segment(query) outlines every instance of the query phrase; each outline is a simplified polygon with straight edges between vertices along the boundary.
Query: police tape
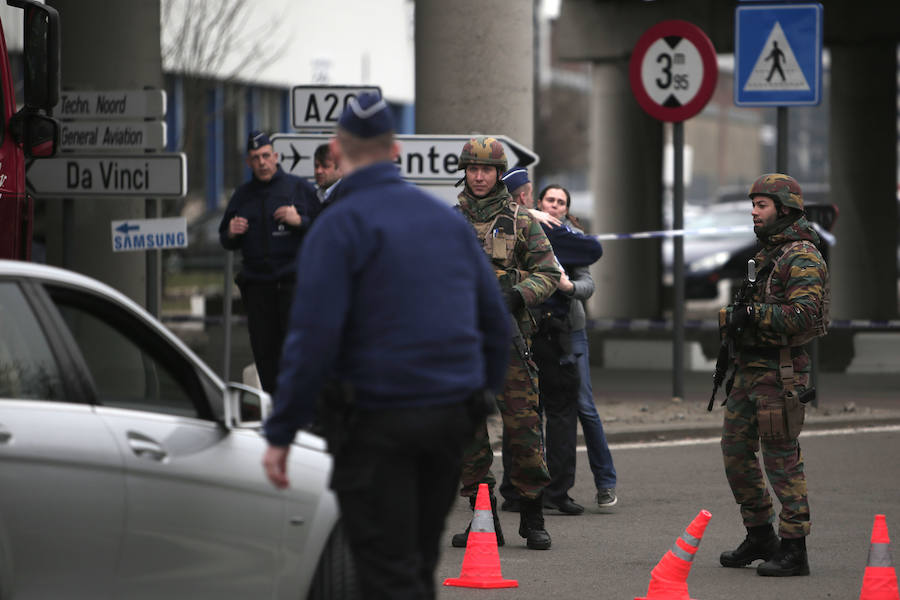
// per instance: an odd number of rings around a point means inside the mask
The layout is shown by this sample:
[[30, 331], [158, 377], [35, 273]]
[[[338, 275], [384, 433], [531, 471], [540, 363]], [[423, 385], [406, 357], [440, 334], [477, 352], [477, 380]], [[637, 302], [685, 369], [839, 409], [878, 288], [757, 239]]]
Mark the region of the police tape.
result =
[[718, 227], [694, 229], [693, 230], [683, 229], [661, 230], [630, 233], [596, 234], [591, 236], [600, 241], [626, 239], [638, 239], [663, 238], [685, 236], [701, 236], [716, 235], [724, 233], [748, 233], [753, 231], [753, 228], [749, 226], [733, 226], [731, 227]]
[[[750, 226], [732, 226], [730, 227], [716, 227], [693, 229], [681, 229], [661, 230], [627, 233], [594, 234], [590, 236], [600, 241], [635, 239], [669, 238], [680, 237], [710, 236], [731, 233], [751, 233], [754, 229]], [[836, 245], [836, 237], [813, 221], [812, 226], [821, 238], [831, 246]]]
[[[588, 320], [588, 329], [593, 330], [659, 331], [673, 330], [673, 324], [672, 320], [662, 319], [597, 318]], [[891, 331], [900, 330], [900, 320], [867, 320], [852, 319], [848, 320], [832, 320], [828, 329], [865, 330], [876, 330]], [[684, 329], [711, 330], [718, 330], [718, 321], [713, 319], [686, 319], [684, 323]]]

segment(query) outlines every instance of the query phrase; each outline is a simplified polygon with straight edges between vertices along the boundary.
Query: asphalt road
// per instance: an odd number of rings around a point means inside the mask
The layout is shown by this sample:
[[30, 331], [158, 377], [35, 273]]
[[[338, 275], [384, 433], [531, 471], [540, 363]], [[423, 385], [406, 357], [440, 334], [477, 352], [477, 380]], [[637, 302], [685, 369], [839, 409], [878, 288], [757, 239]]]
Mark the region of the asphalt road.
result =
[[[725, 478], [717, 439], [639, 443], [614, 443], [611, 447], [619, 477], [619, 505], [612, 514], [600, 514], [591, 504], [593, 490], [585, 454], [579, 451], [577, 482], [571, 495], [589, 509], [583, 516], [565, 516], [548, 510], [545, 519], [554, 544], [549, 551], [529, 551], [517, 534], [518, 513], [500, 513], [508, 544], [499, 550], [503, 577], [519, 580], [519, 588], [502, 590], [475, 590], [439, 586], [446, 577], [459, 577], [464, 551], [450, 547], [449, 536], [463, 529], [471, 515], [467, 502], [459, 500], [449, 516], [446, 543], [437, 572], [439, 599], [559, 598], [564, 599], [596, 598], [629, 600], [646, 595], [651, 571], [702, 508], [713, 513], [687, 580], [691, 598], [742, 600], [765, 598], [822, 599], [859, 597], [875, 514], [886, 514], [888, 526], [900, 537], [900, 461], [895, 460], [900, 446], [900, 427], [885, 424], [881, 430], [807, 431], [800, 437], [806, 465], [812, 516], [812, 532], [808, 542], [811, 577], [760, 578], [753, 569], [725, 569], [717, 563], [720, 552], [737, 547], [745, 532]], [[501, 461], [496, 457], [495, 473]]]

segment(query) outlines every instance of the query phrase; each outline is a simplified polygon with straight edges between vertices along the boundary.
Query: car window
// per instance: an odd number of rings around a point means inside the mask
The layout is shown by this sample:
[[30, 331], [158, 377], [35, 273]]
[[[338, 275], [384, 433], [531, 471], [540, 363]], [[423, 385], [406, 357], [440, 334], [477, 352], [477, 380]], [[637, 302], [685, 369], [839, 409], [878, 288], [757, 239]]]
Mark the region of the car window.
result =
[[0, 282], [0, 398], [47, 400], [63, 400], [63, 388], [58, 365], [46, 340], [44, 333], [18, 285], [12, 282]]
[[155, 412], [188, 417], [210, 418], [209, 407], [205, 393], [193, 366], [156, 332], [120, 307], [105, 301], [58, 288], [49, 291], [82, 354], [94, 383], [99, 405]]

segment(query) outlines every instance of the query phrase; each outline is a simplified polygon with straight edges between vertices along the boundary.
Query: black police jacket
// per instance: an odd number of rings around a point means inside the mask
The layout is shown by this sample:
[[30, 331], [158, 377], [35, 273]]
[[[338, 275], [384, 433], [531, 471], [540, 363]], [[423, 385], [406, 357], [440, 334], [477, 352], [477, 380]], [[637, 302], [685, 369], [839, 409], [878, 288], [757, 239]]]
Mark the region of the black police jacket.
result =
[[[273, 178], [266, 183], [254, 178], [238, 187], [229, 202], [219, 227], [220, 244], [227, 250], [241, 250], [243, 259], [241, 271], [238, 276], [239, 281], [269, 281], [288, 280], [294, 277], [296, 256], [304, 235], [319, 209], [319, 203], [313, 186], [304, 179], [285, 173], [279, 166]], [[301, 217], [300, 227], [293, 227], [276, 221], [272, 215], [279, 206], [293, 204]], [[245, 234], [232, 238], [228, 237], [228, 224], [235, 215], [248, 219], [249, 227]]]

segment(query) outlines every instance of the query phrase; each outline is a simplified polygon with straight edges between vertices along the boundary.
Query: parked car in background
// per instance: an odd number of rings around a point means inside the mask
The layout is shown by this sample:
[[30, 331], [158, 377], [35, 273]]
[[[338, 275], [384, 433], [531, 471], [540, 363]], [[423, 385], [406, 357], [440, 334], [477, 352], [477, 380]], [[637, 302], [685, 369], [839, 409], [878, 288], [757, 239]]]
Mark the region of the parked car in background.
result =
[[[707, 235], [689, 235], [684, 238], [685, 300], [711, 301], [710, 305], [719, 306], [729, 303], [733, 295], [732, 290], [746, 277], [748, 261], [755, 255], [759, 248], [756, 237], [752, 230], [751, 201], [746, 199], [720, 202], [701, 207], [686, 207], [684, 216], [685, 230], [692, 231], [713, 228], [725, 229], [737, 227], [746, 227], [746, 232], [724, 232]], [[823, 238], [822, 252], [827, 261], [829, 247], [834, 240], [831, 233], [838, 216], [838, 211], [835, 205], [818, 201], [818, 194], [810, 193], [808, 197], [804, 188], [804, 206], [807, 217]], [[673, 241], [667, 238], [662, 245], [664, 272], [664, 286], [670, 288], [673, 283], [673, 270], [672, 265]]]
[[19, 261], [0, 261], [0, 598], [210, 598], [354, 598], [352, 562], [342, 536], [336, 499], [328, 487], [331, 463], [322, 439], [303, 431], [297, 435], [289, 461], [293, 488], [280, 492], [267, 481], [260, 463], [267, 443], [258, 431], [272, 404], [267, 393], [240, 384], [225, 384], [174, 335], [130, 299], [104, 284], [68, 271]]

